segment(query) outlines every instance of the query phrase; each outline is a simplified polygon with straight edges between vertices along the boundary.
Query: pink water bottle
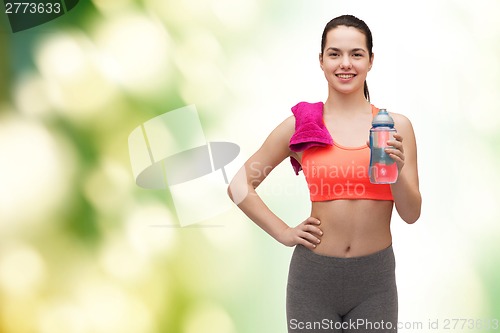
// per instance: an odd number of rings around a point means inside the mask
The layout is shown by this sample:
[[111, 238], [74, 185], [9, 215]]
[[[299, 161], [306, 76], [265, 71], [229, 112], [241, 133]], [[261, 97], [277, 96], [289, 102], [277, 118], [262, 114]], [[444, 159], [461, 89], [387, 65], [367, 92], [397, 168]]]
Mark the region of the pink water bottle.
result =
[[371, 152], [369, 170], [369, 174], [370, 182], [376, 184], [390, 184], [395, 183], [398, 177], [398, 172], [397, 165], [393, 159], [385, 152], [385, 148], [389, 147], [386, 142], [393, 139], [393, 135], [396, 131], [393, 119], [385, 109], [380, 109], [377, 115], [373, 118], [372, 127], [370, 130], [370, 148]]

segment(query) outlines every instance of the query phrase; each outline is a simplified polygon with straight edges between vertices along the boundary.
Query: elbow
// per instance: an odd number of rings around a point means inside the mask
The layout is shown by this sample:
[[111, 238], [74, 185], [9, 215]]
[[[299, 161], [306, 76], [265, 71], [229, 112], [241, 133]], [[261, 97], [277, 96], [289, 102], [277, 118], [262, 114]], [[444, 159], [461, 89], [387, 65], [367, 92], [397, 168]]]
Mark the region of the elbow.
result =
[[245, 168], [243, 167], [238, 171], [234, 177], [230, 182], [227, 188], [227, 194], [231, 200], [237, 205], [238, 205], [248, 196], [250, 189], [249, 190], [248, 179], [246, 175]]
[[231, 189], [231, 184], [229, 184], [229, 186], [227, 188], [227, 194], [230, 199], [230, 200], [234, 202], [233, 195]]
[[421, 198], [420, 195], [417, 203], [408, 213], [400, 217], [408, 224], [413, 224], [420, 218], [421, 212]]
[[419, 211], [413, 214], [403, 217], [401, 218], [408, 224], [413, 224], [419, 219], [420, 215], [420, 209]]
[[249, 188], [246, 183], [231, 182], [228, 187], [227, 190], [227, 194], [231, 200], [232, 201], [237, 205], [241, 203], [246, 199], [249, 194]]
[[241, 168], [235, 176], [229, 183], [228, 187], [227, 188], [227, 194], [231, 201], [235, 203], [236, 204], [238, 204], [240, 200], [238, 200], [240, 196], [241, 189], [246, 183], [246, 179], [245, 175], [244, 168]]

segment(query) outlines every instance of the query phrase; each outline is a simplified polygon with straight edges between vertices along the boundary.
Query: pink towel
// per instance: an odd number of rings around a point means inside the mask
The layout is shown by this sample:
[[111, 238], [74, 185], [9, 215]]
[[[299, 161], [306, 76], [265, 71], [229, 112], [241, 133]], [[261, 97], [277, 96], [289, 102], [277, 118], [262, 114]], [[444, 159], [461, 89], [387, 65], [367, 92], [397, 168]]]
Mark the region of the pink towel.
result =
[[[295, 117], [295, 131], [290, 140], [289, 149], [295, 152], [301, 152], [311, 147], [318, 146], [325, 146], [332, 145], [333, 141], [331, 136], [323, 121], [323, 103], [321, 102], [314, 103], [300, 102], [291, 109]], [[297, 176], [302, 167], [295, 158], [291, 157], [290, 158], [291, 163]]]

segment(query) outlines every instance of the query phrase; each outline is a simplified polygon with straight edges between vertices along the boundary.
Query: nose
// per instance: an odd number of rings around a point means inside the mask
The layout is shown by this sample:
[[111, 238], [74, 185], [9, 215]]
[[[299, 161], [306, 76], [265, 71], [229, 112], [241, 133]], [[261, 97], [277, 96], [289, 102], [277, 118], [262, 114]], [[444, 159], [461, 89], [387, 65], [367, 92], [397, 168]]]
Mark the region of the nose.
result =
[[342, 59], [342, 61], [340, 65], [340, 66], [342, 69], [351, 68], [350, 56], [349, 58], [349, 56], [344, 56]]

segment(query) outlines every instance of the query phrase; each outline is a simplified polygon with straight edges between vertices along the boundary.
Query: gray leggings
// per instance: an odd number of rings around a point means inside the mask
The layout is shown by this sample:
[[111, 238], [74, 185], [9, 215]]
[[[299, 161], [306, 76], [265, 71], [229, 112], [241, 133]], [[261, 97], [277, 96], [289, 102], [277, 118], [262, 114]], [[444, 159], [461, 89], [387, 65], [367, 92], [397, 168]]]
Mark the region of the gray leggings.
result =
[[302, 246], [297, 245], [292, 256], [288, 279], [286, 304], [288, 332], [300, 333], [325, 332], [378, 332], [382, 333], [397, 332], [397, 317], [398, 307], [397, 290], [395, 278], [395, 260], [392, 245], [376, 253], [361, 257], [347, 258], [332, 257], [317, 254]]

